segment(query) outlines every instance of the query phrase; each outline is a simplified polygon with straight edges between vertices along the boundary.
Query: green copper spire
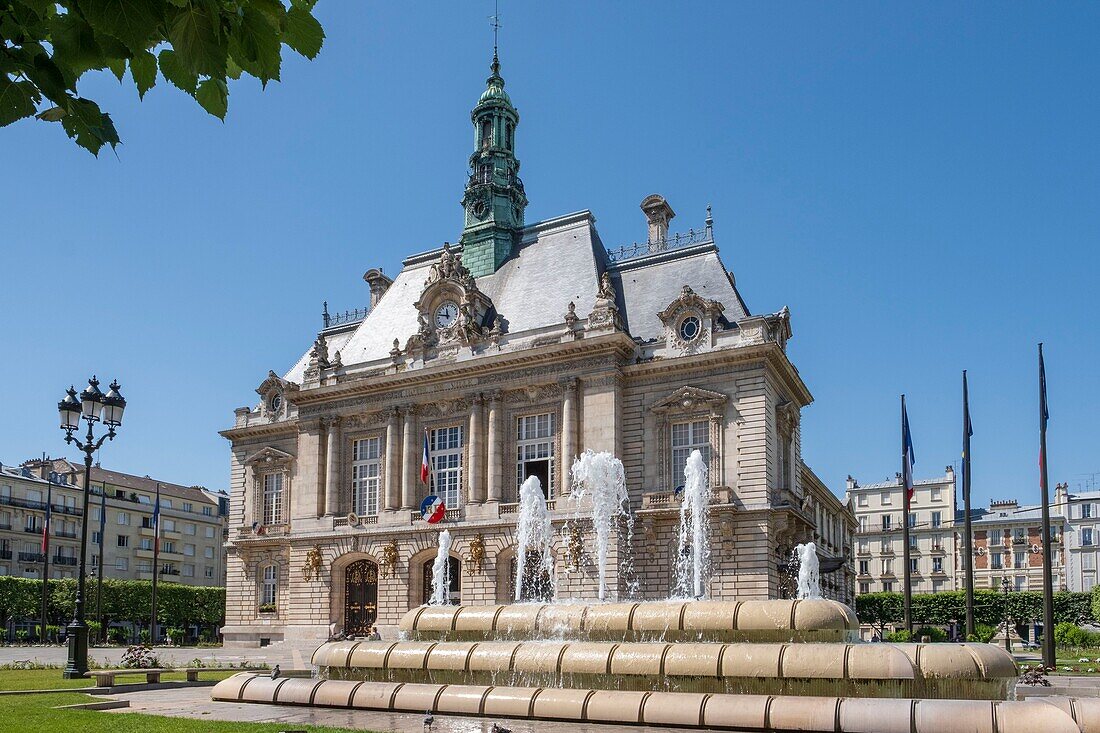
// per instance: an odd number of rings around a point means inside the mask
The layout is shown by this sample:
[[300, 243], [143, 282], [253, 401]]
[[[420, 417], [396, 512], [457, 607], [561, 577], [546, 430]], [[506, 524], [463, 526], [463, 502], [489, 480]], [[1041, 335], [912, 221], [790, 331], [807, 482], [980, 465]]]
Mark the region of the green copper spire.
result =
[[523, 224], [524, 211], [527, 203], [522, 182], [518, 175], [520, 164], [515, 155], [515, 130], [520, 118], [504, 88], [505, 82], [500, 73], [499, 58], [494, 50], [490, 76], [486, 79], [486, 88], [471, 113], [475, 134], [475, 147], [470, 159], [470, 175], [462, 202], [465, 212], [465, 223], [461, 241], [463, 248], [463, 263], [475, 277], [493, 273], [510, 254]]

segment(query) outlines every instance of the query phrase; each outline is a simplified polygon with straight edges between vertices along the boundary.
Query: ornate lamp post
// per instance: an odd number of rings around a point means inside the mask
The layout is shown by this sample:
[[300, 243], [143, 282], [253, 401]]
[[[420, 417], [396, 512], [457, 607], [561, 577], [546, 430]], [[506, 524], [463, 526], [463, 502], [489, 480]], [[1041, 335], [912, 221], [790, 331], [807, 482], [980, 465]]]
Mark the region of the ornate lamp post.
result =
[[[88, 670], [88, 628], [84, 616], [86, 560], [88, 536], [90, 481], [93, 454], [99, 449], [105, 440], [113, 440], [116, 434], [115, 430], [121, 425], [126, 402], [120, 393], [117, 380], [112, 382], [106, 395], [101, 392], [98, 381], [94, 375], [78, 398], [75, 390], [72, 386], [58, 405], [61, 429], [65, 431], [65, 442], [76, 445], [85, 455], [85, 478], [83, 494], [82, 528], [79, 570], [73, 618], [67, 627], [68, 659], [63, 674], [64, 678], [82, 678]], [[80, 429], [80, 422], [82, 418], [87, 424], [87, 432], [83, 441], [74, 437], [74, 432]], [[101, 421], [108, 431], [96, 439], [93, 430], [93, 425]]]

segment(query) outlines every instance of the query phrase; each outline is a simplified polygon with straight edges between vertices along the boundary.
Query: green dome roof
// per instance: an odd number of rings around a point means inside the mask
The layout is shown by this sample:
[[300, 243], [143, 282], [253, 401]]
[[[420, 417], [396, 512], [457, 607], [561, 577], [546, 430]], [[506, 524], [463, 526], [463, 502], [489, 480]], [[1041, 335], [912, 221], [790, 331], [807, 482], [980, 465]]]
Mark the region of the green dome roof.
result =
[[504, 90], [505, 81], [499, 74], [499, 62], [495, 53], [491, 66], [492, 74], [486, 79], [487, 87], [479, 99], [478, 105], [493, 101], [500, 101], [511, 106], [511, 101], [509, 95]]

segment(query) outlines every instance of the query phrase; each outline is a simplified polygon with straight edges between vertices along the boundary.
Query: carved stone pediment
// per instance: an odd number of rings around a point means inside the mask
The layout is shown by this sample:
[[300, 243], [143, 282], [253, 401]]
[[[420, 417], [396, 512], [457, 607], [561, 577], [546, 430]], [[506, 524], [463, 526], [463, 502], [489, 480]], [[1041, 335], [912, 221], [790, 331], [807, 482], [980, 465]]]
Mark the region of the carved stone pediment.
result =
[[684, 285], [679, 296], [658, 314], [659, 319], [666, 323], [685, 311], [693, 310], [712, 319], [716, 319], [722, 314], [724, 307], [719, 301], [707, 299], [695, 293], [691, 287]]
[[786, 344], [792, 335], [790, 315], [789, 310], [785, 305], [779, 312], [772, 314], [752, 316], [739, 320], [736, 324], [740, 330], [742, 343], [750, 345], [774, 342], [785, 350]]
[[478, 289], [475, 280], [461, 262], [461, 256], [451, 252], [449, 245], [444, 245], [439, 261], [432, 265], [419, 300], [414, 305], [418, 312], [418, 331], [408, 341], [406, 348], [422, 358], [431, 357], [433, 348], [463, 345], [471, 346], [484, 340], [499, 339], [504, 324], [499, 316], [494, 317], [492, 301]]
[[278, 449], [271, 447], [264, 447], [244, 459], [243, 464], [247, 466], [269, 466], [274, 469], [291, 463], [296, 459], [293, 455]]
[[690, 386], [684, 386], [656, 402], [651, 406], [651, 410], [656, 413], [697, 412], [704, 411], [720, 415], [729, 399], [728, 395], [704, 389]]

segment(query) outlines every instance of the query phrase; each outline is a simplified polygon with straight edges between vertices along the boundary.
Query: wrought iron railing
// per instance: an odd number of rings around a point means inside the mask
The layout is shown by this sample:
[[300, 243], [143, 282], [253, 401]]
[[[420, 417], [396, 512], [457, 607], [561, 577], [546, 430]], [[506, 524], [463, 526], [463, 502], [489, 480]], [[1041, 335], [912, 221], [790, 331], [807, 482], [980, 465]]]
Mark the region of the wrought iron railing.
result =
[[617, 262], [685, 247], [710, 241], [713, 239], [713, 231], [710, 225], [698, 230], [691, 229], [686, 232], [668, 236], [658, 241], [640, 243], [636, 242], [630, 245], [624, 245], [607, 252], [609, 261]]
[[324, 329], [356, 322], [363, 320], [368, 314], [369, 310], [367, 307], [350, 310], [346, 310], [342, 313], [338, 312], [331, 315], [327, 309], [327, 302], [325, 302], [322, 315], [323, 319]]
[[77, 560], [75, 557], [63, 556], [54, 556], [51, 561], [56, 565], [74, 566], [77, 564]]
[[18, 560], [21, 562], [29, 562], [40, 563], [44, 561], [45, 555], [41, 553], [27, 552], [18, 552]]

